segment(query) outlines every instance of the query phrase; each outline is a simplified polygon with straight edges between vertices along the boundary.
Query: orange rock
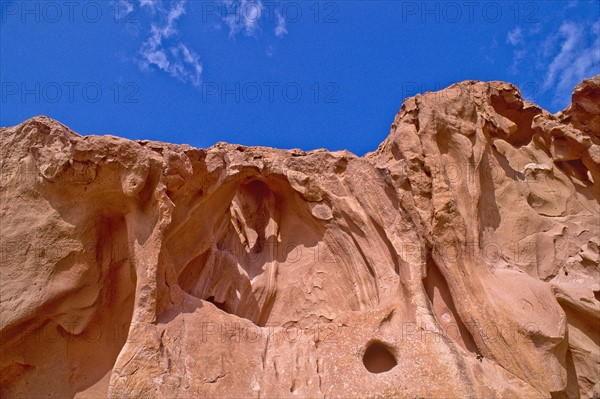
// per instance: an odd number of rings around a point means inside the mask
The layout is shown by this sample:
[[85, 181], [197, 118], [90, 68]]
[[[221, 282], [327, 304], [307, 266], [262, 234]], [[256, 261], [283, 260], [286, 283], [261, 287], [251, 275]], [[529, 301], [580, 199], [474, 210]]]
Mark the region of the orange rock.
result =
[[522, 99], [518, 90], [509, 83], [468, 81], [406, 100], [393, 123], [389, 137], [375, 151], [360, 158], [348, 152], [282, 150], [220, 143], [208, 149], [106, 136], [81, 136], [48, 117], [37, 117], [1, 131], [1, 318], [0, 397], [223, 397], [442, 397], [589, 397], [600, 392], [600, 135], [598, 131], [600, 75], [577, 85], [570, 108], [555, 116]]

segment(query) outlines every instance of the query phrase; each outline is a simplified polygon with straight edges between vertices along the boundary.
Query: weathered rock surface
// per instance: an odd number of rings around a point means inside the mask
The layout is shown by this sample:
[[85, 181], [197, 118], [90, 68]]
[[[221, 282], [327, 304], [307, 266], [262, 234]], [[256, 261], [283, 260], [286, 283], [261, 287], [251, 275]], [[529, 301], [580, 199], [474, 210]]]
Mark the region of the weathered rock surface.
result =
[[600, 185], [599, 78], [578, 85], [572, 106], [556, 116], [522, 99], [517, 89], [508, 83], [468, 81], [406, 100], [394, 121], [389, 137], [373, 152], [361, 158], [347, 152], [285, 150], [218, 144], [208, 149], [112, 137], [80, 136], [54, 120], [40, 116], [1, 131], [1, 318], [0, 397], [152, 398], [243, 397], [380, 397], [494, 397], [551, 398], [600, 396]]
[[560, 120], [569, 124], [585, 133], [596, 137], [600, 137], [600, 74], [590, 79], [585, 80], [575, 87], [572, 98], [572, 104], [565, 110], [557, 115]]

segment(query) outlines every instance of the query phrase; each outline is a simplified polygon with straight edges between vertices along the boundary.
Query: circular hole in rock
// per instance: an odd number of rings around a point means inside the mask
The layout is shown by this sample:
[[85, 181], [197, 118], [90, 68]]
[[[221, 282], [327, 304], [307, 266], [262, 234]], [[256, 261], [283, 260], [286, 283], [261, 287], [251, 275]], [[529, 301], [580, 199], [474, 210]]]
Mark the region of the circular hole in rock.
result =
[[367, 345], [363, 358], [363, 364], [368, 371], [372, 373], [381, 373], [389, 371], [397, 365], [396, 359], [390, 347], [381, 341], [370, 341]]

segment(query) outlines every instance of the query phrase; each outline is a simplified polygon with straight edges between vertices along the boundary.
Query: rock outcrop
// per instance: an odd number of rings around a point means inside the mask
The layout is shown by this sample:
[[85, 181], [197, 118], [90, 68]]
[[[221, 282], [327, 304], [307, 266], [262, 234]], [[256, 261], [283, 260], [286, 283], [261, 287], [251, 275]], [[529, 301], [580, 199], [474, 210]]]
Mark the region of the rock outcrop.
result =
[[359, 158], [349, 152], [282, 150], [220, 143], [208, 149], [148, 141], [132, 141], [110, 136], [81, 136], [48, 117], [37, 117], [1, 131], [1, 320], [0, 397], [152, 398], [391, 397], [495, 397], [551, 398], [600, 396], [600, 108], [600, 76], [579, 84], [568, 109], [556, 116], [523, 99], [517, 89], [508, 83], [468, 81], [406, 100], [395, 119], [389, 137], [373, 152]]

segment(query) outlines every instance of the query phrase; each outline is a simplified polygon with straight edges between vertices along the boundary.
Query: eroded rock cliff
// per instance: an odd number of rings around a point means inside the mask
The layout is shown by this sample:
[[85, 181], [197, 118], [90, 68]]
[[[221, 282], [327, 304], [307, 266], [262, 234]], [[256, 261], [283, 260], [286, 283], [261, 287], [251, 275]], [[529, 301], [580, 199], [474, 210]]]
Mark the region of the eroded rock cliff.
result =
[[395, 119], [389, 136], [376, 151], [360, 158], [348, 152], [284, 150], [219, 143], [209, 149], [147, 141], [132, 141], [110, 136], [80, 136], [54, 120], [40, 116], [1, 131], [1, 322], [0, 393], [2, 397], [170, 397], [185, 398], [208, 397], [403, 397], [587, 397], [600, 394], [600, 147], [599, 116], [600, 79], [599, 75], [577, 86], [571, 107], [555, 116], [524, 100], [514, 86], [501, 82], [462, 82], [444, 90], [407, 99]]

